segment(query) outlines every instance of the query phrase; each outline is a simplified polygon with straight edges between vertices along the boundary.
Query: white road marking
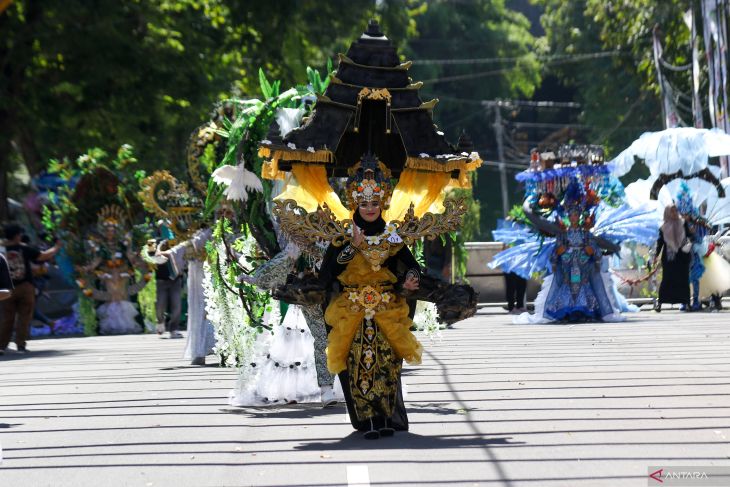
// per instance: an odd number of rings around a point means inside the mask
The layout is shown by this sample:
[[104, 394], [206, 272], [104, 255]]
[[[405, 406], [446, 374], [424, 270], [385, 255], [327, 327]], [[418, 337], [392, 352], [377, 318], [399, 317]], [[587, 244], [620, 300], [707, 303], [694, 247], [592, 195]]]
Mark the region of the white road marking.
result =
[[368, 468], [367, 466], [355, 465], [347, 465], [347, 473], [348, 487], [370, 487], [370, 482]]

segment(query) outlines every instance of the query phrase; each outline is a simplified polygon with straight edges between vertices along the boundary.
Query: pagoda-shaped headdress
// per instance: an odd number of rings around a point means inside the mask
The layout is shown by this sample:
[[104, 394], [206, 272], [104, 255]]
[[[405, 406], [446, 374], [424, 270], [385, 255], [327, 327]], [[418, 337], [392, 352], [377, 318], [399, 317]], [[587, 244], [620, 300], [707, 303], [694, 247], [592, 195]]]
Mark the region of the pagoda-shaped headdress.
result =
[[[338, 217], [345, 217], [348, 211], [344, 205], [333, 204], [327, 177], [347, 177], [349, 170], [359, 163], [364, 154], [373, 154], [399, 182], [393, 193], [392, 217], [403, 216], [411, 201], [422, 202], [415, 210], [417, 215], [433, 209], [432, 203], [438, 204], [446, 186], [469, 187], [468, 173], [481, 165], [479, 156], [463, 143], [456, 147], [448, 143], [444, 136], [433, 123], [432, 111], [438, 100], [424, 102], [418, 92], [423, 83], [414, 83], [407, 74], [412, 62], [401, 63], [396, 49], [380, 30], [377, 21], [371, 20], [367, 29], [350, 47], [346, 55], [339, 54], [339, 65], [323, 95], [318, 96], [312, 115], [304, 119], [302, 125], [283, 135], [276, 123], [272, 125], [266, 140], [262, 141], [259, 154], [265, 158], [263, 177], [271, 179], [286, 179], [289, 173], [296, 178], [298, 202], [307, 207], [303, 194], [311, 195], [309, 212], [319, 203], [326, 202]], [[282, 199], [292, 195], [285, 191]]]

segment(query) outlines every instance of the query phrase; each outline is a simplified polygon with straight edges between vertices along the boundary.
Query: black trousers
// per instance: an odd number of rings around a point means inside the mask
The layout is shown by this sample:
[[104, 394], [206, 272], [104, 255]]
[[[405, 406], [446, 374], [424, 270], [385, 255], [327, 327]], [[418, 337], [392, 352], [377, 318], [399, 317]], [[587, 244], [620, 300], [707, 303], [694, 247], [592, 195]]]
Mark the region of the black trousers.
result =
[[506, 291], [506, 298], [508, 309], [510, 311], [515, 308], [524, 308], [524, 301], [527, 284], [527, 280], [514, 273], [505, 273]]

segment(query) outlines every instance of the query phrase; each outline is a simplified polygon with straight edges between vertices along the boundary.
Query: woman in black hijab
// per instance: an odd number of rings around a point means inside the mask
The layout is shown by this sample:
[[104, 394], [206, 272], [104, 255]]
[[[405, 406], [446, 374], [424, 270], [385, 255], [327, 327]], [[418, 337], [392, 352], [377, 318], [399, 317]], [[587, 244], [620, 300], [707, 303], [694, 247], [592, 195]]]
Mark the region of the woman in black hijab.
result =
[[390, 183], [380, 164], [374, 159], [365, 157], [348, 183], [348, 203], [354, 211], [354, 224], [349, 241], [341, 246], [330, 245], [325, 255], [318, 277], [332, 293], [332, 298], [326, 306], [325, 319], [330, 329], [328, 337], [328, 367], [330, 372], [339, 374], [352, 424], [355, 429], [365, 432], [365, 438], [372, 439], [392, 435], [395, 430], [408, 430], [408, 421], [402, 397], [400, 377], [403, 360], [415, 364], [420, 363], [422, 348], [410, 330], [412, 324], [408, 302], [400, 293], [404, 290], [414, 291], [419, 288], [420, 270], [415, 259], [393, 228], [387, 227], [381, 213], [388, 203], [390, 195]]
[[656, 248], [656, 259], [661, 255], [662, 277], [654, 310], [660, 312], [662, 303], [680, 303], [685, 310], [689, 307], [690, 299], [690, 265], [691, 259], [688, 235], [689, 231], [686, 224], [679, 214], [675, 205], [665, 207], [664, 214], [664, 222], [661, 226]]

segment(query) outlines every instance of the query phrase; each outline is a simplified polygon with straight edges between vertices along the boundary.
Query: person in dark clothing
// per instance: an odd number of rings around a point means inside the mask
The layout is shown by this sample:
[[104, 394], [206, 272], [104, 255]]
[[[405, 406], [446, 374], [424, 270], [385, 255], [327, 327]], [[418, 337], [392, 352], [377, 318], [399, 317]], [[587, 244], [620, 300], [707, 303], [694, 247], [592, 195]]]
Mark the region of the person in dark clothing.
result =
[[660, 257], [663, 271], [657, 299], [654, 306], [655, 311], [660, 312], [662, 303], [680, 303], [686, 310], [690, 303], [690, 282], [691, 244], [688, 237], [690, 232], [684, 220], [680, 217], [676, 206], [665, 207], [663, 225], [661, 226], [656, 248], [656, 258]]
[[0, 301], [6, 300], [12, 296], [13, 285], [7, 261], [2, 253], [0, 255]]
[[[46, 261], [41, 263], [33, 262], [31, 264], [31, 269], [33, 276], [32, 282], [35, 288], [36, 304], [37, 304], [39, 299], [44, 295], [44, 291], [46, 287], [48, 279], [48, 269], [49, 265]], [[50, 327], [52, 333], [55, 325], [54, 321], [52, 320], [41, 311], [37, 305], [34, 308], [33, 320], [38, 321]], [[31, 241], [29, 235], [23, 235], [21, 242], [26, 245], [31, 245]], [[38, 235], [42, 243], [45, 239], [43, 235]], [[48, 248], [48, 245], [38, 248], [42, 251]], [[48, 299], [47, 293], [45, 295]]]
[[157, 247], [150, 250], [150, 254], [155, 256], [161, 261], [155, 267], [156, 285], [156, 303], [157, 333], [161, 336], [167, 328], [170, 338], [182, 338], [179, 328], [182, 310], [183, 273], [177, 273], [168, 257], [164, 254], [169, 248], [167, 240], [163, 240]]
[[5, 247], [4, 251], [14, 288], [10, 297], [3, 302], [2, 319], [0, 319], [0, 353], [4, 353], [15, 328], [15, 341], [18, 353], [27, 353], [26, 342], [29, 333], [29, 328], [35, 305], [35, 290], [31, 266], [31, 262], [43, 262], [52, 259], [60, 249], [59, 242], [48, 250], [42, 251], [22, 243], [23, 228], [16, 224], [9, 224], [4, 228], [5, 240]]
[[506, 292], [507, 309], [512, 314], [520, 314], [527, 311], [524, 305], [524, 302], [527, 285], [527, 280], [512, 272], [504, 273]]

